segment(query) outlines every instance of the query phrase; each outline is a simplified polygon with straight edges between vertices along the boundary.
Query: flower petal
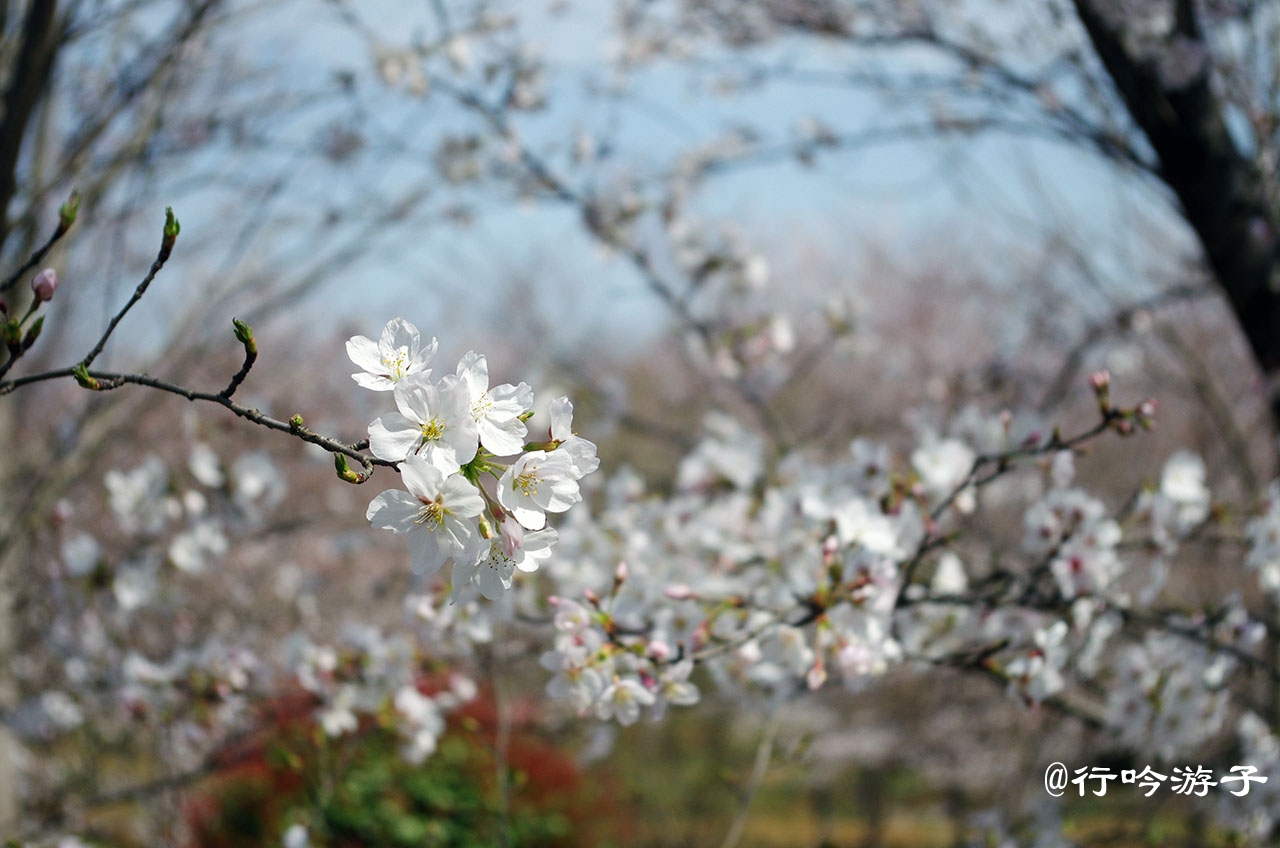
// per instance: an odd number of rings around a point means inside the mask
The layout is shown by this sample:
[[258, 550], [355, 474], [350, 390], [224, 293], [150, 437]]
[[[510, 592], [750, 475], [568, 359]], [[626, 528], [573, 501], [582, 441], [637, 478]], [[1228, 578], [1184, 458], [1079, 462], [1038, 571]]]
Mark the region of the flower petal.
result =
[[412, 495], [402, 490], [386, 490], [372, 500], [365, 515], [375, 528], [392, 530], [400, 535], [413, 529], [420, 504]]

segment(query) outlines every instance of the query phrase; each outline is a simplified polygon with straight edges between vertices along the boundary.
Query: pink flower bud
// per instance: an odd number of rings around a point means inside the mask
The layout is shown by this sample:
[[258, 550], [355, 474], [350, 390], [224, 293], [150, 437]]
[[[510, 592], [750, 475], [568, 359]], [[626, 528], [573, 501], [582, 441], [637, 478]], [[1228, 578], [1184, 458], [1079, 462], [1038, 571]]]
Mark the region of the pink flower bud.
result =
[[693, 589], [685, 584], [673, 584], [668, 586], [664, 590], [664, 595], [669, 599], [679, 601], [691, 599], [695, 596]]
[[827, 673], [821, 658], [818, 658], [806, 674], [806, 682], [810, 690], [815, 691], [821, 688], [827, 679]]
[[1092, 388], [1097, 392], [1108, 390], [1110, 386], [1111, 380], [1110, 373], [1106, 370], [1101, 370], [1090, 375], [1089, 382]]
[[38, 302], [46, 302], [51, 300], [58, 285], [58, 279], [55, 269], [47, 268], [37, 274], [32, 280], [31, 284], [33, 292]]

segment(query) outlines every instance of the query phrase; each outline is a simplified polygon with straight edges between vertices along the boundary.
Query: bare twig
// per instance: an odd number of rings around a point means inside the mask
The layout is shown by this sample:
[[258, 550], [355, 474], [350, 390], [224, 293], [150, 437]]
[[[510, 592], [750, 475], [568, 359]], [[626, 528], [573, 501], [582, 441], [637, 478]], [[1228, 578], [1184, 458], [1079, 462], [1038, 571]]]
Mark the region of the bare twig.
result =
[[[63, 237], [70, 228], [70, 223], [64, 215], [58, 226], [45, 243], [36, 249], [22, 265], [0, 284], [0, 294], [6, 293], [29, 271], [39, 264], [52, 247]], [[71, 219], [74, 220], [74, 212]]]
[[160, 249], [147, 274], [138, 285], [128, 301], [110, 320], [108, 326], [92, 349], [80, 362], [80, 367], [87, 369], [102, 352], [110, 337], [119, 323], [130, 310], [145, 294], [148, 288], [168, 259], [171, 254], [178, 230], [178, 222], [169, 208], [166, 212], [165, 232]]

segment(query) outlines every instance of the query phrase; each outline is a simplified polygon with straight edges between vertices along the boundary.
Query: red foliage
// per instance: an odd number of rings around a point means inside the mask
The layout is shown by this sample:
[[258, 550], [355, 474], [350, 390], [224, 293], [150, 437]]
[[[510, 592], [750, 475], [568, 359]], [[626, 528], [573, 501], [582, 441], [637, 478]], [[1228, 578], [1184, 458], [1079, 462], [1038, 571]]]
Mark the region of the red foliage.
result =
[[[192, 835], [191, 848], [237, 848], [244, 845], [242, 829], [230, 836], [225, 822], [233, 818], [262, 830], [262, 844], [278, 842], [283, 815], [306, 791], [307, 773], [297, 760], [299, 751], [315, 753], [315, 737], [321, 732], [313, 716], [319, 700], [306, 690], [296, 689], [275, 696], [260, 705], [254, 729], [230, 742], [215, 755], [216, 771], [185, 803], [183, 813]], [[618, 809], [619, 793], [614, 781], [594, 774], [589, 782], [573, 758], [555, 747], [539, 728], [537, 701], [526, 697], [510, 704], [506, 757], [512, 780], [511, 803], [520, 809], [563, 815], [572, 824], [573, 844], [588, 846], [625, 834], [629, 810]], [[450, 714], [446, 734], [467, 740], [476, 753], [476, 777], [488, 792], [497, 792], [492, 756], [499, 739], [498, 705], [490, 689], [483, 688], [476, 697]], [[421, 676], [417, 685], [422, 693], [433, 696], [450, 688], [447, 674]], [[358, 733], [367, 733], [372, 725], [364, 724]]]

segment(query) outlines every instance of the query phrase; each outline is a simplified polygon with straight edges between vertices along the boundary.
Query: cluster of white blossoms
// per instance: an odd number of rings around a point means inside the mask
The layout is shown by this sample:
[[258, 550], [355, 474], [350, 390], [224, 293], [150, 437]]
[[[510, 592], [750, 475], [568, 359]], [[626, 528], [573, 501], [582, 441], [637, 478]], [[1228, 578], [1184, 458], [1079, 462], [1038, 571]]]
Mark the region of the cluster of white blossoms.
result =
[[[429, 576], [450, 563], [454, 599], [472, 582], [486, 598], [497, 599], [512, 586], [515, 571], [533, 573], [550, 555], [558, 537], [555, 529], [547, 526], [547, 513], [564, 513], [581, 500], [579, 481], [598, 467], [595, 444], [572, 434], [573, 407], [566, 397], [551, 401], [548, 439], [526, 445], [527, 421], [532, 415], [533, 391], [527, 384], [490, 386], [486, 357], [468, 351], [452, 373], [435, 378], [430, 367], [438, 346], [435, 338], [425, 346], [416, 327], [400, 317], [388, 322], [378, 342], [357, 335], [346, 344], [349, 356], [363, 371], [352, 376], [364, 388], [393, 393], [396, 408], [369, 424], [369, 449], [377, 458], [398, 464], [405, 488], [384, 491], [370, 503], [366, 516], [375, 527], [406, 535], [414, 572]], [[497, 481], [491, 493], [482, 482], [487, 476]]]
[[[368, 424], [368, 451], [403, 484], [374, 496], [365, 514], [372, 526], [405, 536], [413, 571], [424, 578], [406, 604], [414, 628], [394, 633], [349, 625], [338, 647], [292, 637], [283, 665], [315, 700], [315, 723], [330, 738], [357, 733], [373, 720], [395, 724], [406, 760], [417, 763], [432, 755], [450, 712], [477, 694], [463, 671], [475, 646], [522, 638], [550, 676], [546, 692], [582, 715], [626, 725], [701, 701], [705, 687], [764, 707], [835, 683], [857, 691], [895, 667], [931, 670], [941, 665], [978, 669], [1023, 704], [1082, 705], [1123, 744], [1164, 760], [1192, 751], [1241, 721], [1232, 694], [1266, 632], [1238, 598], [1203, 612], [1156, 608], [1173, 557], [1227, 513], [1213, 504], [1202, 459], [1176, 451], [1143, 489], [1113, 504], [1076, 481], [1075, 458], [1082, 445], [1138, 414], [1103, 404], [1101, 423], [1074, 440], [1001, 416], [965, 412], [946, 427], [920, 425], [915, 443], [892, 445], [859, 437], [844, 452], [799, 447], [775, 456], [765, 435], [724, 414], [708, 414], [703, 438], [675, 470], [673, 492], [649, 494], [636, 474], [623, 468], [583, 495], [583, 480], [599, 467], [595, 445], [573, 433], [573, 407], [564, 396], [545, 402], [546, 420], [531, 434], [535, 394], [527, 383], [491, 385], [486, 358], [470, 351], [450, 370], [438, 368], [438, 344], [398, 317], [374, 340], [358, 336], [346, 343], [358, 384], [394, 404]], [[225, 466], [210, 449], [198, 444], [187, 463], [192, 484], [176, 488], [157, 459], [107, 477], [110, 501], [120, 523], [164, 554], [113, 569], [111, 589], [120, 610], [142, 609], [157, 595], [156, 566], [167, 559], [186, 580], [226, 552], [225, 522], [205, 501], [223, 502], [234, 513], [262, 513], [280, 497], [266, 463], [255, 454]], [[185, 691], [205, 692], [227, 707], [226, 726], [271, 662], [241, 647], [212, 644], [154, 661], [137, 652], [97, 652], [120, 667], [117, 698], [133, 715], [171, 711]], [[1274, 486], [1256, 519], [1235, 529], [1265, 590], [1280, 590], [1280, 489]], [[47, 735], [68, 732], [90, 711], [68, 693], [92, 675], [89, 666], [66, 673], [66, 687], [43, 692], [32, 725]], [[95, 539], [67, 528], [59, 570], [73, 578], [93, 575], [103, 554]], [[425, 657], [451, 668], [450, 683], [438, 689], [423, 683]], [[998, 513], [1008, 539], [963, 532]], [[104, 641], [82, 620], [77, 638], [86, 645]]]
[[109, 508], [120, 532], [115, 539], [109, 534], [90, 532], [70, 500], [59, 501], [52, 512], [61, 555], [47, 567], [56, 584], [84, 588], [84, 602], [60, 588], [45, 624], [60, 651], [50, 667], [37, 674], [33, 657], [26, 658], [29, 676], [59, 682], [66, 689], [47, 689], [36, 701], [19, 708], [14, 724], [42, 738], [72, 730], [87, 716], [111, 716], [120, 722], [169, 713], [192, 695], [216, 701], [215, 721], [233, 722], [247, 703], [247, 690], [263, 665], [253, 649], [212, 638], [200, 642], [190, 637], [191, 613], [180, 614], [173, 638], [154, 639], [154, 631], [141, 626], [184, 602], [184, 594], [200, 580], [214, 578], [235, 534], [260, 527], [285, 496], [286, 481], [265, 453], [247, 451], [228, 463], [208, 444], [196, 441], [188, 454], [186, 472], [170, 470], [158, 456], [149, 453], [132, 469], [107, 471], [103, 481]]
[[476, 697], [478, 688], [472, 679], [456, 672], [448, 676], [447, 684], [429, 695], [422, 690], [417, 665], [418, 648], [405, 634], [385, 634], [375, 627], [346, 626], [338, 646], [315, 643], [296, 635], [287, 646], [288, 662], [299, 684], [321, 702], [314, 715], [324, 733], [333, 739], [359, 730], [362, 717], [391, 716], [404, 743], [400, 754], [410, 763], [419, 764], [434, 752], [439, 738], [445, 731], [445, 714]]

